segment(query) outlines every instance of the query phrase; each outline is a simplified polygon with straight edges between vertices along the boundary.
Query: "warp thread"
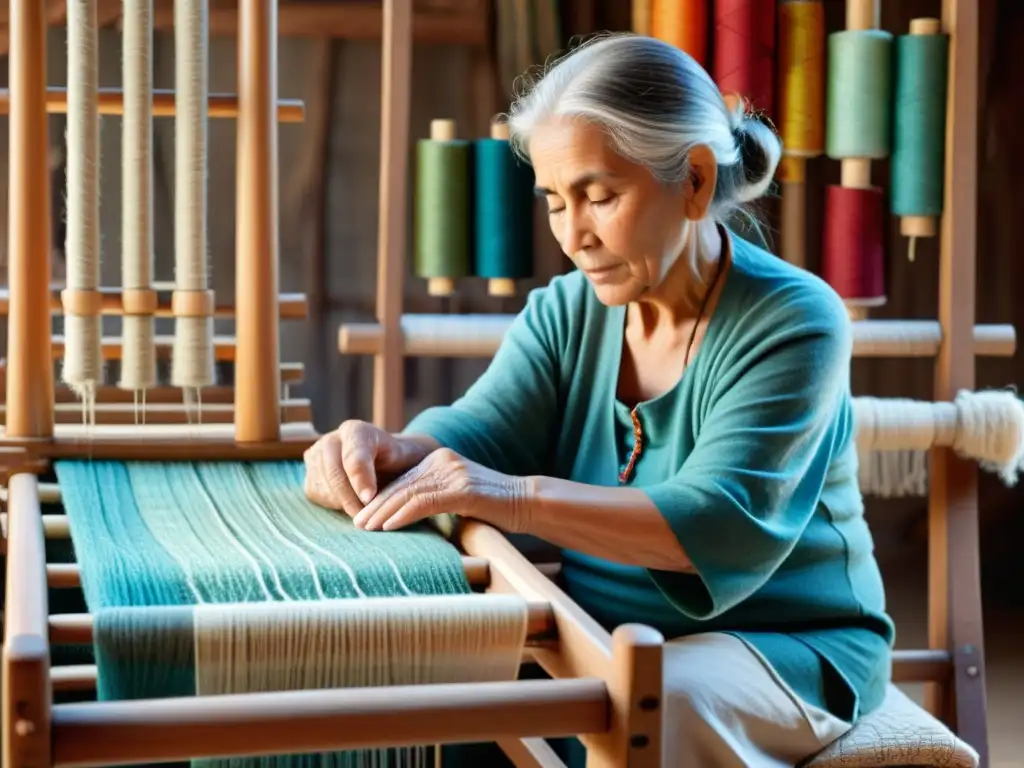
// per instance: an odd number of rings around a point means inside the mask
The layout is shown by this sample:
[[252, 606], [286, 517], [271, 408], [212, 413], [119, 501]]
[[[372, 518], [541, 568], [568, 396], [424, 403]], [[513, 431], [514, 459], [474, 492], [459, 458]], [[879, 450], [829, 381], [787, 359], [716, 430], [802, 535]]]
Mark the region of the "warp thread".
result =
[[864, 494], [886, 497], [927, 494], [928, 450], [934, 446], [948, 446], [965, 459], [976, 461], [984, 470], [995, 473], [1007, 487], [1015, 485], [1024, 466], [1024, 405], [1014, 390], [966, 391], [959, 392], [952, 403], [933, 403], [906, 399], [854, 398], [853, 404], [857, 428], [856, 439], [859, 458], [859, 483]]
[[490, 279], [512, 279], [529, 277], [533, 271], [533, 233], [534, 200], [531, 170], [516, 157], [507, 138], [482, 138], [474, 141], [454, 138], [454, 128], [446, 121], [434, 121], [431, 138], [418, 141], [415, 186], [414, 227], [414, 273], [435, 283], [427, 288], [433, 295], [446, 295], [451, 289], [446, 282], [473, 275]]
[[[460, 612], [422, 598], [468, 596], [470, 590], [457, 550], [425, 525], [396, 534], [358, 531], [347, 516], [311, 505], [302, 492], [304, 468], [301, 462], [241, 463], [149, 463], [60, 460], [55, 467], [78, 558], [87, 608], [94, 614], [94, 645], [100, 697], [106, 700], [316, 687], [515, 679], [525, 638], [525, 605], [511, 600], [467, 600]], [[216, 762], [222, 766], [274, 765], [303, 766], [310, 757], [288, 757]], [[308, 765], [359, 766], [367, 753], [353, 752], [324, 756]], [[373, 750], [368, 764], [394, 764], [380, 755]], [[415, 610], [402, 597], [416, 597]], [[399, 764], [411, 764], [399, 750]]]
[[827, 155], [833, 159], [856, 158], [881, 159], [889, 155], [891, 139], [892, 89], [892, 35], [884, 30], [870, 29], [866, 30], [848, 30], [832, 33], [828, 39], [828, 61], [826, 139]]
[[[96, 3], [89, 0], [72, 0], [67, 4], [68, 24], [67, 46], [68, 106], [67, 135], [67, 220], [65, 249], [67, 266], [66, 284], [69, 293], [98, 291], [100, 286], [101, 241], [100, 236], [100, 143], [98, 31]], [[88, 421], [92, 421], [96, 387], [103, 377], [102, 318], [98, 313], [85, 313], [65, 309], [64, 316], [65, 350], [62, 371], [63, 381], [82, 399], [84, 415]]]
[[714, 41], [713, 68], [714, 78], [722, 94], [736, 94], [745, 100], [753, 110], [772, 118], [774, 114], [776, 0], [716, 0], [714, 7]]
[[[153, 21], [151, 0], [124, 0], [123, 52], [124, 112], [122, 126], [122, 286], [124, 290], [151, 290], [154, 270], [154, 246], [152, 128]], [[138, 402], [141, 394], [144, 403], [145, 390], [156, 385], [155, 323], [152, 315], [126, 313], [123, 319], [122, 354], [119, 387], [136, 391], [136, 421], [139, 417]]]
[[[708, 55], [709, 19], [708, 0], [650, 0], [647, 4], [650, 35], [677, 47], [689, 55], [703, 67], [707, 67]], [[635, 20], [638, 13], [634, 10]], [[635, 6], [642, 4], [636, 1]]]
[[873, 303], [884, 301], [885, 289], [883, 233], [884, 229], [884, 203], [881, 189], [875, 188], [861, 189], [830, 185], [826, 191], [824, 226], [824, 244], [821, 269], [823, 278], [846, 301]]

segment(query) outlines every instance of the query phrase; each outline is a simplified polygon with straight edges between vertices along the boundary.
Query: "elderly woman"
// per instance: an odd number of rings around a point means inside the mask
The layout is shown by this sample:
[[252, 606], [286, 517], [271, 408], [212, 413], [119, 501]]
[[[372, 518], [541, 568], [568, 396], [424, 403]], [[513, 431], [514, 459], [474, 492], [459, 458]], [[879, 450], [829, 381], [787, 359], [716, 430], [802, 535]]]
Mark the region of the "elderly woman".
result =
[[367, 530], [394, 530], [445, 511], [552, 542], [564, 551], [564, 587], [579, 605], [609, 629], [626, 622], [644, 622], [665, 634], [664, 766], [792, 766], [823, 748], [881, 702], [889, 679], [893, 625], [885, 613], [883, 588], [859, 492], [850, 389], [851, 328], [842, 303], [826, 283], [734, 235], [723, 222], [767, 190], [781, 154], [780, 142], [769, 126], [728, 106], [709, 75], [685, 53], [653, 39], [630, 35], [604, 37], [581, 47], [554, 65], [510, 113], [513, 140], [533, 165], [538, 193], [546, 197], [551, 230], [577, 269], [532, 293], [485, 374], [453, 405], [428, 409], [395, 436], [362, 422], [346, 422], [307, 454], [307, 494], [319, 504], [344, 510]]

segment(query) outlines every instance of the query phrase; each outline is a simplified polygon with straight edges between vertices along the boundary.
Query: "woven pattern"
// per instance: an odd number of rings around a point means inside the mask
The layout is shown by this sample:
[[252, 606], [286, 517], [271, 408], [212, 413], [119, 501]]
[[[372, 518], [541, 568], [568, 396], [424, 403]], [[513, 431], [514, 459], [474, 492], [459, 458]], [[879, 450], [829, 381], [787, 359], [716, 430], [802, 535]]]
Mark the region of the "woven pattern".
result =
[[975, 750], [958, 738], [938, 720], [917, 705], [895, 686], [890, 685], [882, 706], [862, 719], [845, 735], [830, 745], [806, 764], [805, 768], [906, 768], [912, 766], [920, 768], [978, 768], [979, 757]]

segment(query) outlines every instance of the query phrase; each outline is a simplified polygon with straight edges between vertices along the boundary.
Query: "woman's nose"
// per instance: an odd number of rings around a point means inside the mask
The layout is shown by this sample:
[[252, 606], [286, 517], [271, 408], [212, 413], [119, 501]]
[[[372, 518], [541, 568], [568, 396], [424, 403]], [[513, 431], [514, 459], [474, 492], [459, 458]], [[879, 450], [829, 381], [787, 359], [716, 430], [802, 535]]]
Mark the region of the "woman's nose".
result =
[[562, 225], [563, 229], [560, 241], [563, 251], [569, 256], [593, 244], [593, 236], [586, 218], [578, 213], [570, 213], [568, 209], [564, 213]]

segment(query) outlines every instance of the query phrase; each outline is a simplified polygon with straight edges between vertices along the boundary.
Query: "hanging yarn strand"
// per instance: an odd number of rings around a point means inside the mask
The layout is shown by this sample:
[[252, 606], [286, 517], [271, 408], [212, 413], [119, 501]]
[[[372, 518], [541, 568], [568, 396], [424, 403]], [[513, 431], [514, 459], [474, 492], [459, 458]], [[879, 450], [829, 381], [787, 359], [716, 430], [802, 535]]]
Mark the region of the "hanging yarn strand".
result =
[[418, 141], [415, 186], [415, 275], [427, 279], [427, 290], [430, 296], [449, 296], [455, 292], [455, 279], [470, 276], [471, 258], [471, 186], [472, 142], [456, 139], [455, 121], [438, 119], [431, 122], [430, 138]]
[[824, 100], [825, 32], [824, 8], [820, 0], [783, 0], [779, 7], [779, 125], [784, 151], [778, 174], [782, 187], [781, 210], [781, 252], [784, 259], [797, 266], [804, 267], [806, 260], [805, 234], [806, 226], [806, 160], [824, 153]]
[[884, 259], [884, 204], [882, 190], [871, 185], [871, 160], [886, 158], [890, 150], [890, 125], [892, 78], [891, 63], [892, 35], [879, 29], [877, 0], [848, 0], [847, 5], [847, 30], [831, 34], [828, 41], [828, 64], [826, 146], [828, 156], [841, 160], [841, 187], [829, 186], [826, 197], [822, 275], [843, 299], [852, 317], [862, 319], [868, 309], [885, 304]]
[[96, 388], [102, 378], [100, 267], [100, 215], [99, 144], [100, 121], [98, 97], [98, 34], [96, 0], [71, 0], [67, 7], [68, 18], [67, 223], [65, 248], [67, 264], [67, 283], [62, 295], [66, 343], [62, 372], [63, 381], [82, 399], [84, 420], [90, 424], [94, 421]]
[[[124, 0], [123, 56], [124, 112], [122, 127], [122, 247], [123, 343], [119, 387], [136, 392], [136, 422], [144, 420], [144, 392], [157, 384], [154, 316], [157, 297], [152, 285], [154, 266], [152, 131], [152, 49], [153, 33], [152, 0]], [[140, 414], [138, 406], [140, 396], [143, 406]]]
[[943, 205], [948, 48], [948, 36], [941, 34], [941, 23], [939, 19], [921, 18], [910, 21], [909, 34], [899, 36], [896, 42], [896, 70], [893, 125], [891, 208], [894, 215], [901, 217], [900, 232], [909, 238], [908, 259], [914, 262], [917, 237], [935, 237]]
[[172, 299], [172, 312], [175, 317], [175, 332], [172, 355], [172, 384], [183, 389], [186, 403], [199, 402], [200, 389], [215, 383], [213, 336], [213, 318], [214, 296], [208, 285], [207, 228], [207, 106], [208, 84], [207, 42], [208, 34], [208, 0], [175, 0], [175, 86], [176, 96], [175, 141], [175, 288]]
[[510, 145], [508, 124], [497, 120], [492, 123], [490, 138], [477, 140], [474, 149], [474, 210], [473, 214], [474, 244], [474, 274], [488, 280], [488, 291], [491, 296], [509, 297], [515, 294], [515, 280], [531, 277], [533, 269], [533, 218], [534, 212], [533, 175], [529, 167], [516, 157]]

